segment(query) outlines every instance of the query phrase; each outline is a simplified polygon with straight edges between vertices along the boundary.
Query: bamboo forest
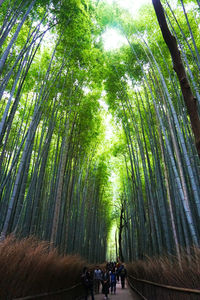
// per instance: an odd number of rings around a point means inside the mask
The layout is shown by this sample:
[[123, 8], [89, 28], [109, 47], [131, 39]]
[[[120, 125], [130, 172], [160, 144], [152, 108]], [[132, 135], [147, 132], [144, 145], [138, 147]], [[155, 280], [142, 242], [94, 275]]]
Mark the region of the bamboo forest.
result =
[[116, 261], [125, 264], [128, 275], [129, 288], [137, 290], [142, 299], [200, 299], [200, 0], [194, 0], [0, 0], [0, 275], [0, 299], [86, 299], [80, 282], [82, 269], [86, 264], [93, 270], [97, 264], [102, 267], [105, 262]]

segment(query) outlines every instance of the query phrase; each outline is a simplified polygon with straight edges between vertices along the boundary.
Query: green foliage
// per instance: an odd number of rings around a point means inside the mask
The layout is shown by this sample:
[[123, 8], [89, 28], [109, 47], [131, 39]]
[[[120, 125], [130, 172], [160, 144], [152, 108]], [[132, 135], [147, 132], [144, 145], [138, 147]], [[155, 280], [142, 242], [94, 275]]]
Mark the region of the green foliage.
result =
[[[165, 234], [164, 216], [168, 214], [168, 199], [166, 199], [166, 179], [172, 175], [170, 161], [171, 157], [176, 160], [177, 155], [172, 137], [172, 129], [176, 136], [178, 148], [181, 155], [185, 151], [182, 147], [184, 142], [192, 158], [190, 163], [195, 168], [196, 160], [191, 143], [191, 134], [180, 93], [171, 63], [171, 57], [162, 37], [152, 5], [143, 6], [135, 17], [115, 3], [110, 5], [103, 1], [75, 0], [38, 0], [22, 27], [16, 40], [9, 51], [0, 79], [2, 83], [6, 76], [10, 76], [8, 82], [1, 86], [3, 94], [0, 115], [2, 117], [13, 88], [13, 94], [2, 133], [2, 143], [0, 153], [0, 166], [2, 178], [1, 205], [3, 209], [0, 225], [3, 229], [7, 205], [12, 198], [12, 193], [17, 185], [8, 229], [23, 235], [34, 233], [42, 238], [49, 239], [56, 200], [58, 196], [58, 182], [62, 182], [62, 191], [58, 230], [56, 241], [62, 252], [75, 252], [77, 244], [76, 235], [80, 234], [83, 247], [81, 254], [90, 256], [91, 260], [106, 258], [97, 255], [97, 248], [94, 257], [89, 255], [91, 245], [96, 240], [103, 253], [106, 247], [102, 241], [106, 241], [113, 224], [119, 218], [122, 201], [126, 204], [126, 220], [132, 244], [137, 243], [135, 257], [149, 253], [161, 253], [165, 245], [165, 237], [160, 239], [159, 235]], [[194, 76], [190, 78], [193, 90], [199, 81], [199, 68], [189, 29], [179, 0], [176, 8], [172, 8], [179, 24], [165, 2], [164, 6], [179, 42], [188, 60], [187, 67]], [[16, 1], [16, 8], [13, 1], [8, 0], [3, 3], [0, 19], [0, 25], [7, 24], [8, 28], [12, 16], [16, 11], [17, 21], [10, 28], [0, 50], [0, 55], [5, 51], [31, 1]], [[117, 29], [127, 40], [129, 44], [113, 51], [104, 51], [102, 35], [109, 28]], [[198, 50], [200, 46], [198, 25], [200, 16], [195, 1], [185, 1], [188, 18]], [[187, 171], [184, 155], [182, 159], [188, 193], [193, 200], [192, 183]], [[28, 146], [23, 141], [30, 127], [35, 121], [36, 127]], [[106, 119], [112, 115], [112, 137], [106, 137]], [[180, 196], [178, 187], [174, 186], [169, 190], [174, 199]], [[172, 156], [166, 150], [166, 141], [167, 137], [172, 151]], [[108, 106], [107, 113], [99, 102], [105, 100]], [[178, 133], [175, 113], [181, 126]], [[20, 71], [18, 83], [14, 86], [18, 71]], [[174, 209], [178, 217], [180, 213], [174, 203]], [[164, 168], [167, 168], [168, 175], [165, 179]], [[6, 21], [5, 16], [11, 9], [11, 13]], [[169, 95], [173, 100], [173, 108], [169, 101]], [[195, 207], [195, 201], [191, 200], [191, 207]], [[20, 162], [25, 152], [25, 161]], [[163, 120], [163, 128], [158, 116]], [[169, 119], [172, 125], [169, 129]], [[179, 168], [177, 174], [182, 174]], [[199, 174], [196, 168], [194, 174]], [[183, 138], [179, 136], [182, 131]], [[35, 41], [32, 45], [34, 35]]]

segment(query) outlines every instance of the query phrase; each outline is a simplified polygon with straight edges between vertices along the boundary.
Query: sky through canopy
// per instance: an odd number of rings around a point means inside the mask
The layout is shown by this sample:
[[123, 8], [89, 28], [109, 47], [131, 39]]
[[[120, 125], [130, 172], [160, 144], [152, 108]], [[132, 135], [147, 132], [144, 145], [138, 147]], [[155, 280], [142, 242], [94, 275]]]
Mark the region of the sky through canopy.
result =
[[[113, 50], [121, 47], [122, 45], [127, 44], [127, 40], [126, 39], [117, 29], [113, 28], [108, 28], [104, 33], [102, 36], [104, 44], [104, 47], [106, 51]], [[107, 3], [111, 5], [115, 3], [116, 3], [121, 7], [124, 9], [128, 10], [131, 15], [135, 15], [142, 5], [151, 3], [151, 0], [106, 0]]]

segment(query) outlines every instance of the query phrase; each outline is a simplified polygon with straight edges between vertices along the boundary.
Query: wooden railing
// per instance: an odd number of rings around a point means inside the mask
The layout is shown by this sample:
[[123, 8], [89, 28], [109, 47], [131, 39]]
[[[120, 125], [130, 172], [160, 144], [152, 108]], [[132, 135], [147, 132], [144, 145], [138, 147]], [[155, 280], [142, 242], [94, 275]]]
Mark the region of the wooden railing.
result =
[[[127, 277], [133, 280], [157, 287], [170, 290], [173, 291], [185, 293], [194, 294], [199, 294], [200, 296], [200, 290], [198, 289], [185, 288], [179, 287], [168, 285], [158, 283], [143, 279], [139, 279], [134, 277], [130, 275]], [[130, 280], [129, 279], [129, 284], [132, 285], [131, 288], [135, 289], [137, 293], [139, 293], [142, 298], [143, 296], [143, 299], [148, 300], [137, 290], [136, 289], [130, 282]]]
[[82, 283], [79, 283], [69, 288], [65, 289], [63, 289], [51, 292], [46, 292], [39, 294], [33, 295], [17, 298], [13, 298], [13, 300], [27, 300], [36, 299], [49, 296], [58, 295], [60, 294], [69, 292], [78, 287], [82, 285]]

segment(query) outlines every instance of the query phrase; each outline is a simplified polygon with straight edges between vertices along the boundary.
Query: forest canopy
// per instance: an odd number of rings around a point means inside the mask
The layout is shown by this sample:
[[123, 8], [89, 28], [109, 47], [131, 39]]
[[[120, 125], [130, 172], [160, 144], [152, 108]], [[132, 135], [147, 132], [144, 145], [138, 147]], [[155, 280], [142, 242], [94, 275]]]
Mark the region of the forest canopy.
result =
[[[0, 184], [0, 216], [1, 240], [11, 233], [21, 238], [34, 235], [40, 239], [49, 241], [62, 253], [73, 254], [78, 253], [92, 262], [104, 261], [107, 255], [120, 257], [127, 261], [166, 253], [179, 255], [181, 247], [189, 250], [191, 245], [199, 246], [200, 240], [199, 220], [200, 216], [200, 169], [198, 139], [195, 135], [193, 121], [198, 121], [200, 108], [199, 84], [200, 80], [200, 42], [199, 38], [200, 4], [198, 0], [162, 0], [162, 7], [168, 28], [176, 43], [186, 77], [180, 79], [175, 65], [157, 18], [153, 3], [147, 1], [139, 9], [132, 3], [129, 10], [121, 1], [69, 0], [5, 0], [0, 2]], [[191, 90], [192, 99], [184, 95], [182, 84], [187, 78], [186, 91]], [[188, 107], [192, 101], [195, 106], [195, 117], [190, 115]]]

